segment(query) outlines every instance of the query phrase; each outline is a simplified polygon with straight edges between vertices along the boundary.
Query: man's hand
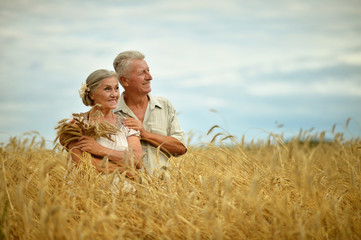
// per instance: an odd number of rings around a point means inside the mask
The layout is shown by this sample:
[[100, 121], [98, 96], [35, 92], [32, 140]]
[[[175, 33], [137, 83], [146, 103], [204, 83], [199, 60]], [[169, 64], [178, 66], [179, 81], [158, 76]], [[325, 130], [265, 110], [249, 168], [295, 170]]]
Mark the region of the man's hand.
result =
[[135, 130], [140, 130], [141, 140], [144, 140], [148, 142], [157, 148], [160, 144], [161, 146], [161, 150], [171, 155], [180, 155], [184, 154], [187, 150], [183, 144], [180, 141], [173, 137], [169, 136], [165, 136], [149, 132], [144, 129], [141, 121], [133, 118], [126, 118], [123, 120], [123, 124], [128, 127]]
[[132, 129], [140, 131], [140, 135], [141, 134], [145, 131], [143, 127], [143, 125], [141, 121], [133, 118], [126, 118], [123, 120], [123, 124], [128, 127]]

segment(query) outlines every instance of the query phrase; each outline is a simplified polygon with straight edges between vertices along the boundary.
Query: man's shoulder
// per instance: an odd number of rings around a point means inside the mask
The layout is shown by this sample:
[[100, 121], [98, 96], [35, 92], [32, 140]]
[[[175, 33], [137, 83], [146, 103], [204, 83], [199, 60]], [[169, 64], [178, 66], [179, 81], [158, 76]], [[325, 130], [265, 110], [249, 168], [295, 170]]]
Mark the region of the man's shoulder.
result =
[[169, 102], [169, 100], [165, 97], [161, 96], [149, 95], [151, 99], [162, 102]]
[[164, 108], [168, 107], [172, 107], [172, 104], [171, 103], [166, 97], [160, 96], [149, 95], [150, 99], [154, 102], [154, 105]]

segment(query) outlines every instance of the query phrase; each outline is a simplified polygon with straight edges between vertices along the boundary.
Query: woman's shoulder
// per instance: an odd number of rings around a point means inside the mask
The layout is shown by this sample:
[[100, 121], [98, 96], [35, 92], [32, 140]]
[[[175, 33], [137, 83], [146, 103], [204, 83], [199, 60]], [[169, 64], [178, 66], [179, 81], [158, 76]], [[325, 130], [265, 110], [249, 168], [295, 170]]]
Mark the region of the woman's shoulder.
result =
[[117, 115], [117, 120], [116, 125], [120, 132], [122, 132], [127, 135], [125, 136], [130, 136], [135, 135], [140, 136], [140, 132], [137, 130], [135, 130], [131, 129], [123, 124], [123, 119], [124, 121], [125, 117], [120, 115]]
[[122, 115], [115, 114], [117, 118], [116, 122], [116, 126], [119, 127], [119, 128], [124, 126], [125, 127], [123, 124], [123, 120], [126, 118]]

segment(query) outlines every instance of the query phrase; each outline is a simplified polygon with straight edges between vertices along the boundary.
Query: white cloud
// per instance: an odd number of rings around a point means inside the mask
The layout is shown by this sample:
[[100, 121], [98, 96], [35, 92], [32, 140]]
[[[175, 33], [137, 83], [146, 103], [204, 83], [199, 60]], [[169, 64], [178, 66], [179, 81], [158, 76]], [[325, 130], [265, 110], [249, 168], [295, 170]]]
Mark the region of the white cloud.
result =
[[347, 64], [351, 64], [360, 65], [361, 67], [361, 52], [354, 52], [350, 53], [345, 53], [340, 56], [339, 55], [339, 60]]
[[174, 106], [176, 107], [177, 111], [182, 111], [186, 110], [187, 111], [196, 109], [200, 110], [201, 109], [220, 108], [224, 107], [228, 105], [228, 100], [217, 96], [208, 96], [205, 92], [201, 92], [197, 94], [193, 92], [188, 92], [190, 93], [175, 93], [168, 97], [172, 101]]
[[45, 102], [40, 102], [34, 103], [36, 102], [22, 101], [17, 102], [13, 101], [8, 101], [4, 102], [0, 102], [0, 111], [2, 112], [13, 113], [17, 113], [21, 115], [21, 112], [25, 112], [24, 113], [28, 112], [32, 112], [37, 111], [42, 109], [46, 106], [48, 106], [49, 105]]
[[342, 79], [340, 82], [340, 79], [336, 80], [337, 79], [329, 79], [323, 82], [316, 82], [312, 83], [310, 87], [311, 91], [315, 94], [325, 94], [333, 96], [342, 95], [340, 96], [359, 97], [361, 98], [361, 83], [360, 79]]
[[222, 70], [221, 70], [210, 72], [201, 72], [197, 75], [192, 77], [187, 77], [183, 79], [178, 80], [180, 86], [184, 87], [185, 88], [195, 88], [202, 87], [233, 86], [241, 86], [245, 83], [242, 77], [235, 69], [232, 70], [226, 69]]
[[26, 119], [24, 118], [22, 118], [16, 115], [10, 115], [2, 114], [2, 116], [0, 120], [0, 124], [1, 128], [0, 127], [0, 132], [6, 132], [9, 127], [13, 127], [17, 125], [19, 126], [24, 124], [25, 122], [26, 124]]
[[328, 79], [324, 81], [316, 81], [312, 82], [306, 81], [299, 81], [295, 82], [291, 80], [286, 82], [284, 81], [271, 81], [259, 83], [250, 83], [249, 85], [245, 85], [246, 91], [251, 95], [259, 97], [284, 97], [307, 96], [320, 96], [318, 97], [327, 96], [344, 96], [361, 97], [361, 84], [360, 79], [344, 79], [342, 80]]

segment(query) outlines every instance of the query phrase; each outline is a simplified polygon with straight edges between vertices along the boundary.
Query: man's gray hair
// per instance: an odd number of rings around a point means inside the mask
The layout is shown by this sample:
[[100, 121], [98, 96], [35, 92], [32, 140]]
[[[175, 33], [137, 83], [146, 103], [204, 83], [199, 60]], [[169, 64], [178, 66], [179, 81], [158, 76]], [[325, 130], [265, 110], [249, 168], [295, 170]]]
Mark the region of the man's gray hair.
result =
[[126, 51], [118, 54], [116, 58], [114, 60], [113, 65], [114, 69], [117, 73], [119, 78], [122, 76], [126, 76], [129, 74], [129, 70], [128, 67], [132, 60], [139, 59], [143, 59], [145, 58], [144, 54], [138, 51]]

